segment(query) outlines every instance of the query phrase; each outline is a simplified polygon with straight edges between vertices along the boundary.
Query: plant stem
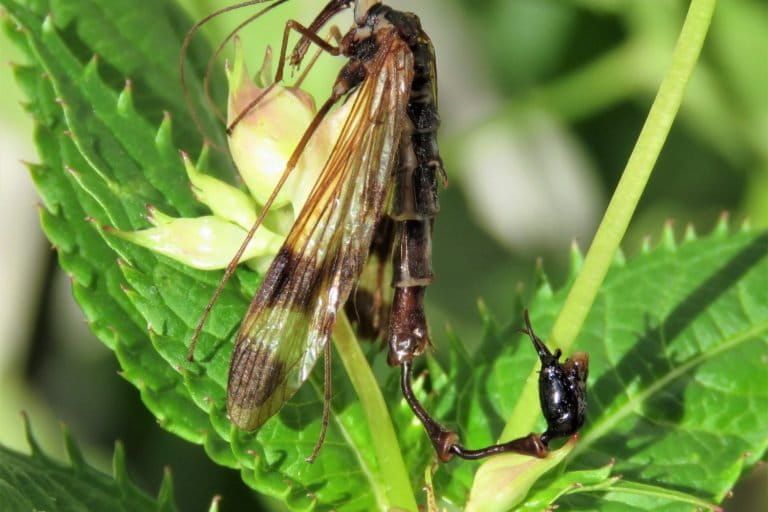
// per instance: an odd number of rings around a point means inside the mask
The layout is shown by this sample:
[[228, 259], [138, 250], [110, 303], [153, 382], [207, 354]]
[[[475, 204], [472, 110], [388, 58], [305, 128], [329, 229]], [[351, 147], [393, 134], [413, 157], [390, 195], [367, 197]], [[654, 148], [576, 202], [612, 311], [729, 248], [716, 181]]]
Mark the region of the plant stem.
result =
[[[715, 8], [716, 0], [692, 0], [672, 57], [670, 66], [660, 86], [653, 104], [620, 180], [586, 256], [583, 266], [570, 290], [548, 338], [552, 344], [567, 353], [571, 347], [591, 307], [614, 258], [671, 127], [673, 121], [680, 107], [685, 89], [697, 61]], [[531, 430], [536, 417], [531, 414], [527, 406], [537, 395], [537, 380], [534, 376], [527, 381], [520, 399], [504, 431], [504, 437]]]
[[379, 466], [379, 482], [383, 487], [388, 509], [394, 508], [414, 511], [418, 509], [416, 501], [392, 422], [378, 384], [357, 340], [346, 316], [343, 312], [338, 316], [333, 338], [335, 346], [362, 406], [373, 442], [372, 447], [375, 452]]

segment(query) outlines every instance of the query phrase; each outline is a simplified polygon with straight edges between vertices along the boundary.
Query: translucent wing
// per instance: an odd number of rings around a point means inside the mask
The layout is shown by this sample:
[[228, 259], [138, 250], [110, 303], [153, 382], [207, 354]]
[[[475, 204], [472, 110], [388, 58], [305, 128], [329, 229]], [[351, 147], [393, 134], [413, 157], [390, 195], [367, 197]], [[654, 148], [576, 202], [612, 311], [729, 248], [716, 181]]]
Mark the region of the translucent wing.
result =
[[405, 117], [413, 73], [412, 55], [405, 44], [394, 34], [384, 39], [368, 69], [368, 75], [352, 98], [353, 104], [337, 141], [314, 187], [280, 251], [267, 272], [240, 329], [231, 362], [228, 387], [228, 409], [231, 420], [239, 427], [248, 430], [256, 429], [278, 411], [308, 377], [318, 357], [328, 341], [340, 307], [345, 303], [365, 263], [377, 221], [382, 216]]
[[345, 312], [359, 338], [367, 340], [383, 340], [388, 326], [393, 292], [391, 285], [393, 273], [392, 264], [392, 254], [395, 237], [395, 222], [390, 216], [385, 214], [380, 219], [375, 229], [369, 254], [363, 270], [349, 298], [345, 304]]

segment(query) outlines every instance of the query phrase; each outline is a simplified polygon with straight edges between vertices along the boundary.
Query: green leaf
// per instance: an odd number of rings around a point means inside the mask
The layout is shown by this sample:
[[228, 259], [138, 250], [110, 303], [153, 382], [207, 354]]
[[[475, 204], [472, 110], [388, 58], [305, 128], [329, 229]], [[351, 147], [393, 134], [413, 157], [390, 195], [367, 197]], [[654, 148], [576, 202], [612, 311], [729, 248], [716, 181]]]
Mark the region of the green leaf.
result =
[[[102, 25], [125, 41], [143, 38], [141, 48], [180, 46], [182, 33], [172, 27], [187, 26], [169, 4], [140, 14], [132, 1], [116, 1], [94, 8], [89, 4], [76, 4], [88, 12], [81, 17], [56, 4], [34, 8], [9, 0], [3, 4], [22, 31], [8, 27], [30, 56], [32, 64], [17, 67], [17, 78], [27, 89], [37, 121], [36, 139], [44, 163], [30, 169], [47, 207], [40, 213], [45, 232], [58, 249], [61, 266], [72, 275], [74, 293], [95, 333], [116, 353], [125, 377], [140, 390], [142, 399], [164, 428], [203, 446], [217, 463], [240, 469], [245, 482], [261, 492], [280, 497], [292, 508], [332, 507], [346, 511], [382, 507], [382, 482], [376, 481], [377, 461], [368, 448], [373, 442], [343, 369], [334, 361], [332, 422], [321, 459], [309, 466], [305, 461], [319, 435], [322, 406], [321, 376], [313, 385], [306, 385], [276, 417], [255, 434], [240, 433], [226, 419], [225, 396], [228, 362], [235, 332], [258, 283], [258, 275], [247, 270], [239, 271], [222, 295], [200, 339], [194, 364], [187, 361], [187, 346], [198, 319], [218, 283], [221, 274], [196, 271], [119, 239], [101, 226], [131, 229], [146, 227], [145, 206], [148, 202], [179, 215], [197, 214], [201, 208], [192, 197], [177, 146], [194, 147], [197, 141], [171, 130], [171, 119], [147, 107], [164, 104], [168, 89], [155, 65], [139, 71], [160, 77], [134, 77], [127, 88], [122, 80], [109, 80], [115, 69], [131, 71], [132, 50], [102, 43]], [[414, 476], [430, 457], [428, 443], [405, 414], [400, 414]], [[189, 117], [171, 104], [169, 110], [190, 127]], [[163, 68], [174, 69], [175, 60], [167, 56]], [[99, 59], [93, 58], [88, 45], [99, 48]], [[146, 28], [135, 16], [148, 16]], [[390, 390], [396, 390], [397, 380], [392, 380]]]
[[[225, 390], [232, 339], [260, 279], [256, 272], [240, 269], [219, 299], [200, 339], [194, 364], [185, 359], [191, 333], [220, 278], [220, 273], [196, 271], [113, 236], [104, 226], [127, 230], [147, 227], [145, 204], [151, 203], [170, 215], [198, 215], [204, 210], [193, 199], [177, 149], [198, 149], [201, 143], [178, 92], [176, 53], [189, 22], [167, 1], [142, 10], [126, 0], [98, 4], [87, 1], [0, 0], [22, 31], [7, 23], [8, 34], [26, 51], [30, 63], [16, 66], [13, 72], [31, 100], [29, 110], [36, 122], [35, 137], [43, 163], [29, 167], [44, 203], [40, 220], [73, 284], [73, 290], [95, 333], [116, 353], [126, 379], [135, 385], [162, 427], [204, 447], [214, 461], [240, 470], [244, 480], [257, 491], [279, 497], [293, 509], [369, 510], [382, 506], [382, 488], [363, 413], [338, 360], [333, 365], [333, 414], [326, 444], [313, 466], [304, 462], [319, 434], [322, 410], [322, 378], [318, 373], [279, 414], [254, 435], [237, 431], [225, 417]], [[556, 502], [578, 506], [649, 509], [651, 503], [679, 507], [680, 492], [718, 503], [746, 468], [765, 454], [768, 443], [768, 374], [765, 370], [768, 317], [768, 267], [766, 235], [745, 232], [729, 235], [724, 227], [705, 239], [690, 237], [677, 248], [668, 236], [666, 244], [612, 268], [576, 344], [591, 354], [589, 418], [580, 440], [562, 464], [517, 493], [520, 507]], [[517, 307], [510, 328], [500, 329], [488, 316], [482, 349], [472, 359], [454, 337], [440, 347], [450, 362], [446, 369], [428, 359], [429, 376], [417, 381], [417, 394], [444, 424], [456, 427], [470, 448], [493, 441], [518, 403], [518, 396], [536, 358], [528, 340], [514, 331], [523, 319]], [[369, 355], [381, 379], [414, 487], [418, 488], [433, 454], [425, 436], [399, 393], [397, 375], [376, 356]], [[477, 464], [456, 460], [440, 467], [435, 477], [436, 493], [455, 503], [465, 503]], [[542, 273], [542, 284], [530, 306], [534, 327], [544, 336], [562, 305], [565, 291], [553, 292]], [[654, 484], [670, 489], [649, 499], [620, 500], [632, 487], [607, 489], [619, 473], [638, 486]], [[191, 56], [190, 88], [198, 98], [206, 48], [195, 44]], [[226, 157], [208, 159], [204, 171], [227, 175]], [[592, 486], [577, 495], [568, 491], [574, 482]], [[539, 418], [538, 403], [522, 404]], [[611, 477], [602, 469], [615, 458]], [[222, 132], [207, 121], [211, 133]]]
[[[724, 223], [710, 236], [701, 240], [691, 236], [678, 247], [668, 234], [660, 246], [626, 263], [613, 265], [577, 340], [575, 349], [590, 353], [590, 375], [588, 384], [589, 414], [579, 440], [561, 471], [578, 472], [615, 462], [613, 472], [634, 483], [667, 487], [671, 492], [682, 491], [706, 501], [721, 502], [745, 470], [763, 457], [768, 449], [768, 376], [765, 365], [768, 352], [768, 234], [744, 232], [729, 234]], [[496, 360], [487, 378], [485, 391], [491, 415], [499, 419], [508, 417], [522, 388], [521, 378], [536, 361], [525, 337], [516, 334], [500, 343], [508, 347]], [[568, 287], [553, 295], [539, 295], [530, 305], [533, 325], [542, 335], [548, 332]], [[648, 509], [672, 497], [660, 493], [651, 499], [633, 500], [633, 506]], [[567, 497], [560, 502], [565, 506], [585, 502]], [[592, 508], [602, 503], [599, 494], [591, 499]]]
[[31, 454], [22, 454], [0, 445], [0, 502], [5, 510], [31, 510], [90, 511], [103, 510], [133, 512], [147, 511], [164, 512], [174, 512], [176, 508], [173, 500], [170, 476], [166, 474], [157, 499], [150, 498], [128, 480], [124, 460], [123, 446], [117, 444], [113, 459], [113, 476], [106, 475], [87, 464], [75, 443], [65, 430], [65, 441], [70, 461], [69, 465], [62, 464], [43, 453], [37, 444], [27, 423], [27, 433]]

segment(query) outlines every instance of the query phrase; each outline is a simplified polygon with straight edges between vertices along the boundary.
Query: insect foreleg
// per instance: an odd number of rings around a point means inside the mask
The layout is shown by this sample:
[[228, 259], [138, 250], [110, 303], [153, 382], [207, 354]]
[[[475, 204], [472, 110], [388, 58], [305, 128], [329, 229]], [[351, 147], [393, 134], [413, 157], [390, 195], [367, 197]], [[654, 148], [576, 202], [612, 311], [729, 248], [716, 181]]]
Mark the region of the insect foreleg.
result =
[[[316, 35], [323, 26], [334, 16], [343, 10], [347, 8], [352, 4], [352, 0], [331, 0], [326, 6], [315, 18], [308, 28], [309, 33]], [[291, 63], [296, 66], [300, 63], [307, 51], [312, 38], [308, 37], [302, 37], [295, 46], [291, 58]]]
[[[182, 44], [179, 56], [179, 70], [180, 80], [184, 97], [194, 122], [200, 133], [204, 135], [203, 126], [196, 109], [194, 107], [186, 81], [185, 64], [188, 54], [190, 44], [194, 36], [201, 27], [213, 19], [225, 13], [249, 6], [260, 4], [269, 0], [248, 0], [239, 3], [226, 6], [209, 14], [194, 24], [193, 26], [187, 33]], [[276, 7], [288, 1], [289, 0], [277, 0], [261, 10], [249, 18], [227, 36], [227, 41], [243, 26]], [[208, 72], [206, 72], [204, 89], [208, 98]], [[220, 50], [219, 48], [212, 58], [216, 57]], [[208, 70], [212, 66], [209, 62]]]
[[226, 123], [225, 117], [212, 99], [210, 92], [210, 79], [213, 73], [213, 67], [221, 53], [228, 43], [245, 27], [275, 7], [287, 1], [288, 0], [280, 0], [268, 6], [245, 19], [229, 32], [219, 44], [212, 55], [209, 59], [207, 65], [203, 83], [205, 96], [208, 103], [214, 110], [218, 118], [224, 123]]
[[[232, 120], [227, 128], [227, 134], [231, 134], [233, 129], [264, 97], [272, 91], [276, 84], [280, 83], [283, 79], [287, 53], [288, 41], [291, 31], [295, 31], [302, 35], [302, 40], [306, 39], [314, 43], [321, 49], [334, 56], [340, 55], [340, 47], [332, 45], [319, 36], [314, 32], [294, 20], [289, 20], [286, 24], [284, 29], [278, 65], [273, 83], [263, 90], [257, 97], [247, 104], [245, 108]], [[296, 65], [299, 63], [294, 63], [292, 57], [291, 64]]]
[[[294, 88], [299, 88], [310, 71], [324, 50], [321, 48], [318, 49], [309, 61], [309, 63], [293, 85]], [[328, 36], [326, 37], [325, 42], [330, 42], [331, 39], [334, 39], [338, 46], [341, 42], [343, 36], [337, 26], [334, 25], [330, 27]]]

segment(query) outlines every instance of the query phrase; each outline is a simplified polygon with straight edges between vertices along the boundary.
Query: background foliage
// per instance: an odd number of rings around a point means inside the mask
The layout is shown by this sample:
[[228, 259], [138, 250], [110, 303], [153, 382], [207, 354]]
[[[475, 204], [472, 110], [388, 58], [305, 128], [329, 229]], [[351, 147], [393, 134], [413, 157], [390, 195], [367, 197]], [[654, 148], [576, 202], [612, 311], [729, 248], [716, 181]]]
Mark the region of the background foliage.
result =
[[[444, 193], [435, 246], [436, 285], [430, 290], [432, 325], [442, 353], [449, 353], [444, 326], [447, 317], [462, 340], [484, 339], [481, 351], [494, 355], [511, 344], [512, 333], [499, 334], [487, 323], [484, 337], [474, 303], [480, 294], [500, 317], [517, 325], [516, 283], [521, 280], [539, 295], [522, 299], [536, 311], [535, 324], [544, 334], [560, 300], [531, 280], [534, 255], [542, 254], [555, 289], [567, 278], [568, 239], [578, 233], [587, 241], [601, 198], [609, 193], [635, 138], [676, 36], [685, 4], [664, 2], [584, 2], [495, 2], [416, 7], [438, 48], [445, 156], [452, 184]], [[608, 284], [578, 343], [593, 353], [592, 418], [615, 418], [590, 425], [573, 468], [597, 468], [616, 452], [628, 455], [619, 471], [640, 481], [660, 477], [668, 466], [680, 466], [678, 436], [721, 465], [714, 469], [689, 461], [690, 468], [668, 476], [682, 484], [699, 479], [706, 498], [717, 499], [765, 451], [765, 418], [755, 414], [742, 421], [739, 411], [765, 411], [765, 362], [753, 353], [765, 354], [764, 313], [764, 239], [747, 233], [727, 238], [724, 226], [711, 237], [675, 248], [671, 227], [657, 252], [639, 255], [644, 235], [657, 232], [663, 218], [674, 217], [678, 227], [693, 222], [701, 232], [710, 232], [723, 208], [751, 218], [754, 227], [766, 226], [765, 73], [760, 74], [759, 48], [766, 49], [766, 11], [758, 2], [737, 1], [720, 4], [699, 70], [626, 243], [630, 267]], [[198, 138], [178, 93], [175, 64], [178, 41], [189, 23], [165, 3], [150, 7], [139, 16], [116, 20], [99, 3], [70, 1], [32, 2], [26, 33], [9, 28], [8, 37], [24, 46], [37, 41], [33, 53], [49, 55], [46, 66], [57, 68], [55, 96], [27, 56], [13, 71], [31, 98], [39, 148], [46, 164], [29, 169], [44, 193], [43, 225], [59, 252], [93, 328], [117, 353], [127, 379], [137, 383], [158, 368], [158, 381], [145, 381], [141, 396], [167, 429], [206, 445], [207, 453], [223, 464], [234, 465], [237, 455], [221, 442], [228, 428], [214, 407], [207, 418], [190, 402], [220, 401], [227, 357], [206, 370], [220, 386], [211, 388], [207, 380], [162, 370], [183, 357], [181, 340], [216, 279], [152, 257], [145, 251], [103, 240], [97, 224], [142, 227], [145, 201], [186, 214], [200, 212], [178, 175], [177, 146], [195, 153]], [[135, 471], [156, 483], [162, 463], [173, 466], [182, 509], [202, 509], [218, 491], [233, 505], [253, 498], [236, 494], [238, 476], [207, 464], [203, 456], [154, 427], [131, 388], [116, 381], [111, 356], [97, 359], [72, 351], [46, 319], [58, 302], [43, 303], [36, 339], [22, 382], [32, 382], [79, 435], [91, 440], [124, 438]], [[474, 442], [493, 439], [514, 395], [515, 382], [489, 380], [451, 411], [455, 396], [447, 386], [442, 410], [472, 428]], [[541, 216], [543, 236], [517, 236], [497, 218], [529, 218], [531, 210], [561, 219], [564, 214], [584, 220], [559, 233]], [[240, 290], [212, 332], [230, 333], [255, 282], [244, 274]], [[517, 354], [516, 343], [493, 362], [495, 375], [525, 375], [532, 353]], [[311, 394], [281, 417], [311, 444], [316, 431], [294, 426], [305, 410], [318, 412]], [[461, 467], [449, 478], [438, 473], [438, 484], [458, 497], [467, 484]], [[157, 296], [154, 285], [184, 278], [193, 293]], [[477, 183], [503, 183], [507, 201], [484, 200]], [[355, 413], [341, 381], [337, 406], [353, 422]], [[255, 38], [277, 41], [282, 22], [272, 20]], [[116, 174], [106, 185], [86, 171], [93, 163]], [[100, 306], [126, 296], [108, 320], [100, 323]], [[143, 340], [149, 321], [155, 350], [139, 349], [131, 340]], [[521, 168], [529, 175], [544, 174], [509, 185], [506, 176]], [[105, 216], [88, 225], [78, 203]], [[479, 390], [491, 402], [478, 412], [471, 404]], [[671, 378], [693, 364], [695, 380]], [[210, 338], [202, 350], [229, 351]], [[209, 167], [226, 173], [226, 162], [217, 159]], [[125, 257], [122, 266], [108, 253], [110, 249]], [[590, 508], [594, 503], [573, 501], [571, 506]], [[193, 17], [212, 7], [195, 5]], [[212, 421], [207, 431], [189, 427]], [[504, 152], [524, 145], [535, 150]], [[177, 41], [166, 45], [160, 33]], [[403, 432], [417, 446], [419, 437]], [[94, 385], [101, 374], [107, 386]], [[642, 509], [655, 504], [631, 503]], [[125, 394], [127, 404], [113, 398]]]

